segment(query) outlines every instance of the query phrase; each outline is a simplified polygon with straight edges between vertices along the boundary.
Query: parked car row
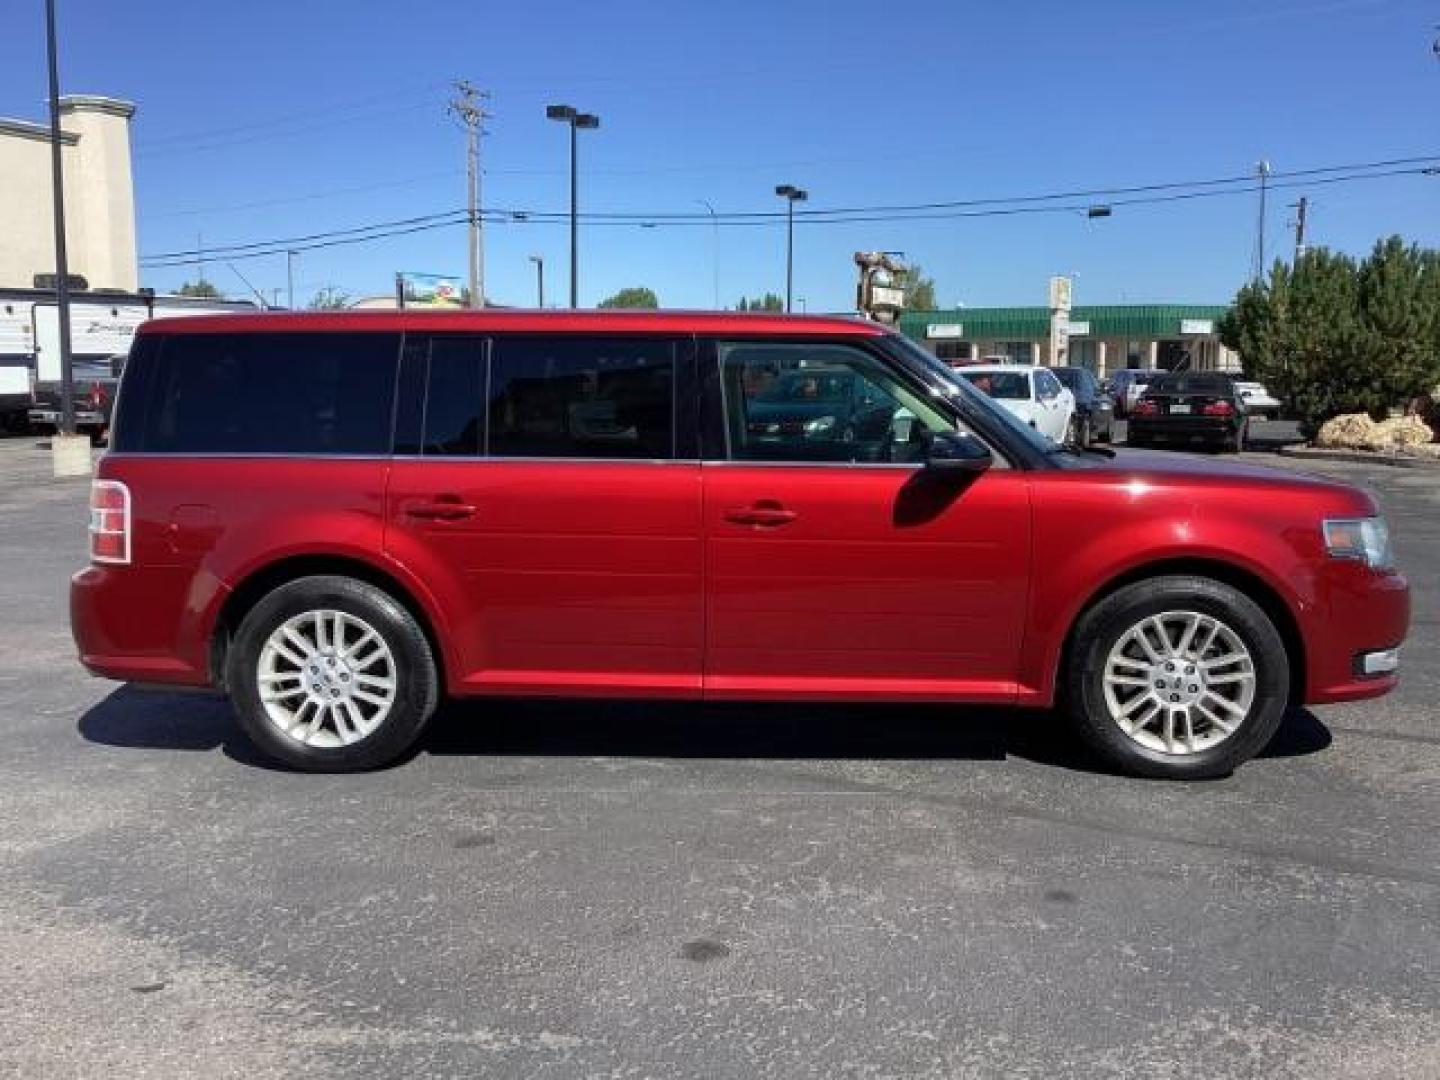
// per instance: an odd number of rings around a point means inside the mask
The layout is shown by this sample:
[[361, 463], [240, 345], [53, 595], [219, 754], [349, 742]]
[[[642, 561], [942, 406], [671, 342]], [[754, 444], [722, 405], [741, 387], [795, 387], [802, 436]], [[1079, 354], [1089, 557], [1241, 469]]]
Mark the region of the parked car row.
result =
[[1104, 383], [1087, 369], [1076, 367], [1049, 368], [1016, 364], [967, 364], [956, 369], [960, 377], [998, 402], [1015, 417], [1057, 443], [1084, 447], [1113, 441], [1116, 415], [1129, 418], [1128, 442], [1130, 446], [1198, 447], [1235, 452], [1244, 447], [1251, 416], [1277, 416], [1282, 405], [1258, 382], [1238, 380], [1225, 373], [1122, 369]]

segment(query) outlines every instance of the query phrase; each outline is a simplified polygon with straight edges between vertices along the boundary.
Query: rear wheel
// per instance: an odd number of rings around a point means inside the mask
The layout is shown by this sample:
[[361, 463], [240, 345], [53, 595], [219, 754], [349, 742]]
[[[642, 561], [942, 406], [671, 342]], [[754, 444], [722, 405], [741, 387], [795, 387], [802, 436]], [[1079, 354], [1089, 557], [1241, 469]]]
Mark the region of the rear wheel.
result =
[[412, 615], [390, 595], [367, 583], [340, 576], [313, 576], [290, 581], [263, 598], [242, 620], [227, 658], [227, 684], [241, 725], [253, 742], [270, 757], [307, 771], [336, 772], [364, 770], [391, 763], [411, 748], [438, 704], [438, 677], [428, 641]]
[[1071, 720], [1085, 741], [1108, 762], [1131, 774], [1161, 778], [1194, 779], [1225, 775], [1263, 749], [1278, 728], [1288, 703], [1289, 665], [1283, 642], [1271, 621], [1254, 601], [1229, 585], [1203, 577], [1166, 576], [1132, 584], [1103, 599], [1082, 617], [1074, 632], [1065, 686]]
[[1223, 452], [1238, 453], [1244, 450], [1248, 428], [1248, 422], [1243, 422], [1233, 434], [1226, 439], [1222, 447]]

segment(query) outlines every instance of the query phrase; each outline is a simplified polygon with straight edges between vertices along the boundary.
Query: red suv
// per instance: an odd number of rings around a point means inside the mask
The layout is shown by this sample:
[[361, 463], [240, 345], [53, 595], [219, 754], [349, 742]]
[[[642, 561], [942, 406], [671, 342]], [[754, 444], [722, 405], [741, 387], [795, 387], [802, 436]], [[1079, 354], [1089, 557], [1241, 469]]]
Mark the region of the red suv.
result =
[[1409, 598], [1373, 499], [1352, 487], [1292, 474], [1163, 456], [1063, 448], [1038, 435], [922, 350], [880, 326], [846, 319], [686, 313], [487, 312], [213, 316], [149, 323], [140, 330], [121, 384], [112, 439], [92, 491], [91, 565], [73, 578], [71, 620], [83, 663], [98, 675], [146, 683], [225, 688], [249, 737], [272, 756], [304, 769], [353, 771], [394, 761], [413, 745], [442, 696], [526, 695], [982, 703], [1048, 708], [1059, 701], [1087, 740], [1112, 763], [1135, 773], [1183, 778], [1223, 774], [1265, 747], [1288, 705], [1375, 697], [1394, 687]]

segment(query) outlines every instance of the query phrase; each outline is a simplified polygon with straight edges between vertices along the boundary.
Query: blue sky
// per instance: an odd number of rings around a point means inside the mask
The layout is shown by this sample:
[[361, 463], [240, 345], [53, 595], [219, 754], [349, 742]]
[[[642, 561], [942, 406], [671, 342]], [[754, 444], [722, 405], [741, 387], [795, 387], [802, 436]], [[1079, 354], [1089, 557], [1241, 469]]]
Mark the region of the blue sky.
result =
[[[809, 188], [812, 208], [983, 198], [1240, 175], [1265, 155], [1278, 171], [1440, 153], [1440, 64], [1430, 51], [1440, 6], [1430, 0], [1263, 0], [967, 3], [828, 0], [415, 5], [365, 0], [253, 0], [245, 5], [60, 0], [63, 90], [128, 97], [140, 106], [133, 128], [141, 254], [276, 238], [450, 210], [464, 205], [463, 136], [443, 112], [448, 80], [464, 76], [492, 91], [484, 205], [561, 211], [568, 205], [565, 129], [543, 118], [546, 103], [565, 101], [601, 115], [602, 129], [581, 134], [583, 208], [648, 214], [778, 209], [777, 182]], [[813, 312], [850, 306], [854, 250], [901, 249], [934, 276], [943, 305], [1041, 304], [1048, 274], [1076, 272], [1076, 302], [1226, 301], [1248, 272], [1254, 240], [1255, 196], [1120, 208], [1106, 221], [1075, 214], [796, 226], [796, 290]], [[592, 304], [623, 285], [651, 285], [667, 306], [711, 306], [717, 253], [723, 304], [785, 285], [783, 225], [712, 227], [583, 226], [581, 303]], [[1311, 240], [1357, 252], [1388, 233], [1440, 247], [1440, 177], [1403, 177], [1312, 189]], [[329, 284], [355, 295], [387, 291], [396, 269], [465, 273], [464, 227], [458, 227], [303, 255], [297, 269], [297, 299]], [[487, 293], [498, 303], [534, 303], [533, 252], [546, 257], [548, 299], [563, 297], [568, 243], [564, 226], [532, 223], [487, 227]], [[0, 45], [0, 115], [42, 119], [45, 88], [42, 1], [13, 4]], [[236, 263], [264, 291], [286, 284], [283, 256]], [[1288, 246], [1291, 190], [1275, 193], [1268, 232], [1272, 252]], [[195, 273], [184, 268], [143, 273], [144, 283], [165, 290]], [[212, 261], [208, 276], [232, 295], [245, 289], [231, 269]]]

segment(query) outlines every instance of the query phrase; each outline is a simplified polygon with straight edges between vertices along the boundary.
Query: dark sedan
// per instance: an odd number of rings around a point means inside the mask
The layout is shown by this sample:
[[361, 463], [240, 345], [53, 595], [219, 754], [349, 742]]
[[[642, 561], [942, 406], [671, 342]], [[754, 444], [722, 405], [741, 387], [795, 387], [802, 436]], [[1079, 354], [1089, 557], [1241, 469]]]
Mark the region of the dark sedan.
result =
[[1236, 453], [1243, 448], [1247, 431], [1246, 411], [1232, 378], [1224, 373], [1166, 373], [1153, 381], [1131, 411], [1127, 441], [1132, 446], [1198, 446]]
[[780, 373], [756, 393], [746, 409], [747, 438], [757, 443], [785, 444], [797, 452], [828, 459], [836, 453], [849, 454], [854, 444], [872, 443], [882, 439], [890, 427], [898, 404], [880, 394], [872, 385], [847, 368], [801, 368]]
[[1113, 441], [1114, 399], [1101, 385], [1098, 379], [1086, 368], [1065, 366], [1050, 369], [1059, 381], [1072, 392], [1075, 399], [1075, 410], [1072, 422], [1073, 439], [1081, 446], [1088, 446], [1093, 442], [1109, 443]]

